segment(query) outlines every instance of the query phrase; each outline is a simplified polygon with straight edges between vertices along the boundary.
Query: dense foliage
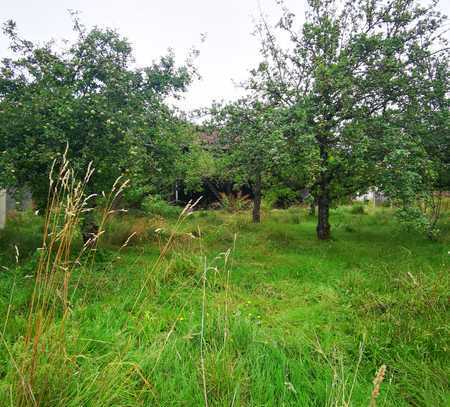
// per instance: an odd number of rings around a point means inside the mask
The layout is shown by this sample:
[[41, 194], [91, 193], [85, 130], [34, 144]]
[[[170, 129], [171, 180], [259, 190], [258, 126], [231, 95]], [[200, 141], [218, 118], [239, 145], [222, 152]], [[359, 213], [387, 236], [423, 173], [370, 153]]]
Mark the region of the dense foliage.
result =
[[269, 105], [265, 105], [258, 101], [248, 98], [223, 106], [216, 106], [212, 109], [214, 130], [218, 132], [214, 152], [219, 161], [221, 178], [233, 181], [237, 186], [248, 185], [252, 191], [254, 204], [253, 209], [253, 222], [260, 223], [260, 209], [263, 189], [281, 166], [288, 165], [290, 159], [286, 143], [283, 137], [280, 116], [280, 112]]
[[[430, 188], [434, 181], [437, 170], [442, 180], [448, 167], [448, 51], [441, 35], [445, 18], [435, 8], [436, 2], [429, 6], [420, 6], [413, 0], [360, 0], [349, 2], [330, 0], [310, 0], [305, 22], [298, 30], [295, 26], [295, 16], [285, 8], [279, 24], [272, 30], [264, 20], [258, 27], [261, 37], [263, 61], [254, 72], [248, 87], [258, 92], [264, 100], [290, 110], [292, 123], [288, 135], [302, 145], [313, 144], [314, 156], [320, 170], [312, 174], [311, 188], [319, 207], [317, 232], [320, 239], [330, 238], [329, 210], [332, 202], [340, 197], [366, 190], [371, 186], [378, 186], [405, 203], [410, 203], [420, 191]], [[286, 34], [292, 45], [286, 50], [278, 44], [280, 34]]]
[[[10, 56], [0, 61], [0, 189], [27, 186], [41, 211], [10, 211], [5, 228], [0, 231], [0, 405], [23, 406], [345, 406], [443, 406], [449, 404], [448, 323], [450, 276], [450, 155], [448, 49], [441, 32], [446, 20], [436, 9], [436, 2], [423, 7], [414, 0], [310, 0], [305, 23], [295, 28], [295, 16], [282, 6], [282, 20], [273, 28], [262, 18], [257, 30], [261, 37], [262, 63], [251, 72], [243, 99], [205, 108], [211, 120], [195, 124], [169, 103], [184, 92], [197, 75], [192, 59], [196, 51], [179, 67], [171, 52], [148, 67], [136, 68], [129, 42], [112, 29], [85, 29], [74, 14], [75, 42], [35, 44], [20, 37], [13, 22], [5, 23], [4, 33], [10, 40]], [[373, 188], [389, 198], [382, 205], [351, 201]], [[197, 205], [207, 189], [218, 201], [213, 209]], [[253, 199], [253, 224], [247, 217]]]
[[96, 169], [89, 187], [94, 194], [109, 189], [122, 174], [132, 182], [125, 193], [126, 205], [140, 208], [145, 197], [150, 195], [169, 200], [175, 188], [201, 193], [205, 183], [224, 182], [250, 191], [254, 202], [253, 220], [259, 223], [261, 201], [265, 193], [273, 202], [278, 191], [290, 202], [301, 196], [318, 208], [317, 234], [320, 239], [330, 238], [329, 210], [338, 202], [376, 187], [401, 209], [399, 220], [419, 215], [429, 237], [436, 235], [435, 220], [440, 212], [436, 192], [448, 190], [450, 183], [450, 158], [448, 48], [441, 31], [447, 19], [436, 10], [436, 1], [425, 7], [412, 0], [359, 0], [352, 2], [333, 0], [309, 0], [305, 22], [297, 28], [295, 16], [281, 4], [282, 18], [273, 28], [263, 18], [257, 26], [261, 41], [262, 62], [252, 71], [247, 84], [248, 96], [226, 105], [213, 105], [209, 112], [213, 119], [206, 131], [214, 141], [206, 146], [195, 126], [169, 106], [168, 98], [179, 96], [198, 75], [191, 61], [197, 51], [180, 67], [171, 52], [150, 66], [141, 68], [134, 67], [131, 45], [114, 30], [95, 28], [87, 31], [74, 14], [75, 42], [57, 46], [53, 43], [35, 44], [22, 38], [11, 21], [5, 24], [4, 33], [10, 40], [10, 57], [2, 60], [0, 70], [0, 181], [1, 187], [28, 186], [40, 208], [45, 206], [51, 165], [68, 148], [68, 156], [78, 173], [82, 175], [91, 162]]
[[156, 189], [160, 192], [177, 177], [176, 163], [191, 137], [181, 119], [177, 119], [165, 101], [170, 96], [175, 96], [184, 91], [197, 74], [190, 60], [180, 68], [176, 66], [174, 56], [171, 52], [149, 67], [134, 68], [131, 45], [115, 31], [97, 28], [87, 31], [74, 16], [76, 41], [60, 49], [51, 43], [39, 45], [21, 38], [17, 32], [15, 23], [11, 21], [4, 26], [4, 34], [9, 37], [12, 57], [3, 59], [0, 68], [0, 141], [1, 160], [0, 185], [5, 186], [29, 186], [35, 200], [42, 208], [46, 203], [50, 169], [53, 162], [68, 147], [68, 156], [77, 172], [82, 175], [90, 163], [96, 168], [89, 186], [93, 194], [109, 190], [117, 178], [123, 175], [132, 181], [127, 197], [133, 202], [138, 201], [147, 193]]

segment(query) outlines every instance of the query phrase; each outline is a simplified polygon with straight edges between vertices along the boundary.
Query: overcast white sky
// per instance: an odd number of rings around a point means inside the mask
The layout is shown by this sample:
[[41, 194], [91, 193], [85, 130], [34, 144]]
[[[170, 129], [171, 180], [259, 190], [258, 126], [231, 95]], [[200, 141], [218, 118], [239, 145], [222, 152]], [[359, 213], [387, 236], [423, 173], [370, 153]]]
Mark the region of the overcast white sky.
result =
[[[17, 22], [19, 31], [27, 38], [36, 41], [45, 41], [51, 39], [72, 38], [72, 23], [67, 9], [80, 10], [82, 22], [89, 27], [95, 25], [115, 28], [132, 43], [137, 64], [141, 66], [146, 65], [166, 52], [167, 48], [173, 48], [180, 62], [184, 59], [188, 50], [194, 45], [199, 47], [201, 54], [197, 61], [202, 80], [193, 85], [181, 105], [188, 110], [209, 105], [213, 99], [235, 99], [239, 94], [239, 90], [232, 84], [232, 79], [238, 81], [246, 79], [248, 70], [259, 62], [258, 40], [250, 34], [254, 28], [254, 19], [258, 14], [258, 0], [16, 0], [10, 1], [0, 0], [0, 23], [12, 18]], [[262, 10], [271, 20], [276, 21], [280, 14], [274, 0], [259, 0]], [[304, 13], [304, 0], [285, 0], [285, 4], [300, 18]], [[4, 37], [0, 34], [0, 58], [6, 54], [7, 43]], [[450, 15], [450, 0], [441, 0], [440, 7], [445, 14]], [[207, 33], [207, 40], [200, 45], [200, 33]]]

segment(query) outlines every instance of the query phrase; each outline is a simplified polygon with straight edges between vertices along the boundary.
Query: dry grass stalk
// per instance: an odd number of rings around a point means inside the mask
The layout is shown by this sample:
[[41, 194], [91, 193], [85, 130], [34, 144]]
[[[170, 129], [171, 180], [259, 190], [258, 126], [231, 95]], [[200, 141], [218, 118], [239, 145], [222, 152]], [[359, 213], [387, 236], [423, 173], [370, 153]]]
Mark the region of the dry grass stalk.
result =
[[352, 405], [353, 393], [357, 382], [359, 369], [362, 361], [364, 350], [365, 336], [359, 346], [359, 354], [352, 382], [349, 374], [347, 374], [344, 364], [344, 356], [337, 348], [333, 348], [332, 354], [328, 354], [321, 346], [319, 339], [316, 334], [316, 341], [312, 344], [315, 349], [324, 359], [329, 365], [332, 371], [333, 376], [332, 377], [331, 388], [326, 402], [326, 406], [341, 407], [348, 407]]
[[386, 369], [386, 365], [382, 365], [379, 369], [374, 380], [373, 381], [374, 387], [372, 391], [369, 407], [376, 407], [376, 400], [378, 397], [380, 393], [380, 387], [385, 377]]
[[[87, 195], [87, 186], [95, 169], [90, 164], [82, 181], [77, 181], [68, 161], [67, 149], [62, 158], [59, 172], [55, 172], [56, 162], [52, 164], [49, 180], [48, 204], [45, 216], [43, 239], [35, 275], [35, 281], [28, 314], [28, 321], [24, 337], [22, 353], [18, 356], [10, 355], [18, 374], [16, 388], [16, 405], [40, 405], [49, 385], [48, 378], [39, 383], [39, 394], [34, 389], [42, 364], [50, 364], [62, 375], [70, 366], [66, 351], [65, 330], [65, 323], [69, 314], [73, 297], [81, 277], [81, 273], [76, 285], [71, 289], [71, 278], [76, 267], [84, 270], [90, 263], [92, 267], [99, 237], [104, 233], [104, 227], [112, 208], [113, 202], [126, 186], [126, 182], [117, 180], [107, 200], [105, 209], [101, 215], [98, 232], [90, 238], [90, 241], [83, 245], [75, 259], [73, 255], [73, 245], [83, 215], [93, 210], [89, 206], [95, 195]], [[52, 330], [56, 315], [62, 315], [58, 330]], [[18, 249], [15, 254], [18, 260]], [[72, 296], [68, 295], [72, 290]]]
[[205, 325], [206, 293], [207, 271], [208, 269], [206, 255], [204, 258], [204, 267], [202, 279], [203, 284], [202, 285], [202, 310], [201, 314], [200, 351], [200, 357], [202, 378], [203, 392], [205, 406], [208, 407], [207, 385], [206, 381], [205, 358], [205, 339], [204, 335]]

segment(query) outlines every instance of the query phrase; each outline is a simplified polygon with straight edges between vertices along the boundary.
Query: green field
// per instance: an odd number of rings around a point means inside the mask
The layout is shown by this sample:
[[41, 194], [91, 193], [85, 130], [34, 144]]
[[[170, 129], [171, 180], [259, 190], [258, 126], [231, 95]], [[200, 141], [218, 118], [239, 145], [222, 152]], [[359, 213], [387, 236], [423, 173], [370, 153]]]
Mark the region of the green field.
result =
[[[57, 305], [36, 346], [38, 356], [32, 367], [33, 375], [21, 367], [29, 366], [30, 348], [24, 341], [37, 257], [33, 252], [38, 245], [41, 225], [29, 215], [12, 220], [0, 237], [0, 255], [4, 268], [0, 273], [0, 405], [83, 406], [260, 406], [369, 406], [374, 385], [373, 381], [380, 366], [387, 365], [377, 402], [378, 406], [447, 406], [450, 402], [449, 379], [449, 318], [450, 222], [444, 216], [441, 239], [433, 242], [413, 232], [401, 228], [388, 208], [367, 209], [365, 214], [358, 214], [349, 207], [341, 207], [332, 211], [333, 240], [319, 242], [315, 236], [315, 219], [307, 216], [305, 208], [265, 211], [262, 224], [251, 224], [248, 213], [231, 214], [221, 211], [196, 211], [177, 227], [174, 220], [140, 218], [129, 214], [113, 219], [92, 263], [75, 268], [70, 278], [68, 311], [63, 325], [61, 306]], [[19, 266], [15, 264], [15, 242], [19, 247]], [[130, 234], [136, 233], [125, 248], [119, 249]], [[57, 304], [60, 293], [56, 292], [52, 301]]]

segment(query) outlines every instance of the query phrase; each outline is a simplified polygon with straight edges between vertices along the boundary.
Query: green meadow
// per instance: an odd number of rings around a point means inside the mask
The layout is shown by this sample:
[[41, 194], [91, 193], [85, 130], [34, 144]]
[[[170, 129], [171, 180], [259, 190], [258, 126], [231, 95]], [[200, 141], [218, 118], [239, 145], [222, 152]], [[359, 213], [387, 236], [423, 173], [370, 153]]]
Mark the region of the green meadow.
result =
[[[450, 402], [448, 353], [449, 349], [448, 303], [450, 258], [450, 224], [444, 216], [441, 239], [434, 242], [399, 226], [389, 208], [364, 208], [364, 212], [348, 206], [332, 210], [333, 240], [322, 242], [315, 238], [315, 220], [302, 208], [264, 211], [262, 224], [252, 224], [248, 212], [196, 211], [180, 221], [120, 214], [112, 218], [91, 260], [80, 263], [71, 273], [65, 312], [59, 304], [62, 294], [56, 290], [51, 301], [56, 304], [40, 333], [33, 362], [26, 339], [39, 252], [41, 221], [29, 213], [12, 219], [0, 237], [2, 270], [0, 274], [0, 404], [5, 406], [28, 405], [53, 406], [413, 406], [446, 406]], [[72, 250], [75, 256], [82, 244], [75, 238]], [[378, 371], [378, 384], [373, 384]]]

